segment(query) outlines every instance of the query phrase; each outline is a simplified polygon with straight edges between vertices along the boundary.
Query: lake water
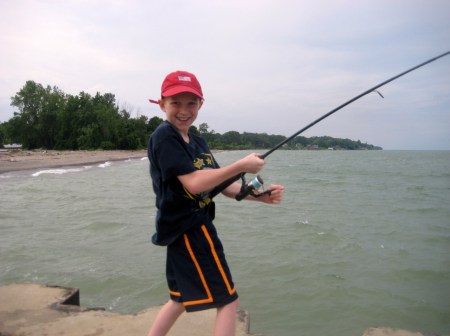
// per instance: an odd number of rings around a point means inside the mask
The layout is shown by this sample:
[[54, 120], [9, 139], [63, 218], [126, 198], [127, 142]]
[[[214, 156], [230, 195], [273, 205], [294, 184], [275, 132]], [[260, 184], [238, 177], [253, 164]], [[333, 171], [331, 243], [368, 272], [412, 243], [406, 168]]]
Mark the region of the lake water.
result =
[[[261, 174], [266, 184], [277, 183], [287, 186], [282, 205], [273, 206], [218, 197], [216, 225], [226, 250], [227, 256], [240, 297], [241, 308], [250, 311], [251, 332], [268, 335], [359, 336], [369, 327], [385, 326], [429, 333], [450, 334], [450, 151], [276, 151], [266, 159], [267, 163]], [[31, 282], [80, 288], [82, 306], [104, 308], [129, 314], [162, 303], [167, 299], [164, 271], [165, 249], [150, 244], [155, 214], [153, 193], [148, 172], [148, 161], [144, 159], [82, 167], [9, 173], [0, 175], [0, 283]], [[244, 156], [249, 152], [233, 152], [216, 153], [217, 160], [223, 165]]]

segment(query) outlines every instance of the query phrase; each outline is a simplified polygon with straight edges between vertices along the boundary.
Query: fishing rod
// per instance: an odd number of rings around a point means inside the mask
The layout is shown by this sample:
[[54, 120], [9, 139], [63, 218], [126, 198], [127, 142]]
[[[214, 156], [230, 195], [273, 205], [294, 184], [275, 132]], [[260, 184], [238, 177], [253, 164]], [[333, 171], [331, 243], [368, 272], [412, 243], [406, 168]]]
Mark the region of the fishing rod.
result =
[[[340, 110], [344, 107], [352, 103], [370, 93], [374, 92], [378, 94], [383, 98], [384, 98], [381, 93], [377, 91], [377, 89], [415, 70], [439, 59], [450, 54], [450, 51], [447, 52], [428, 60], [405, 71], [367, 90], [332, 110], [322, 116], [301, 129], [286, 139], [282, 141], [265, 153], [260, 156], [261, 159], [264, 159], [276, 150], [316, 124]], [[270, 192], [270, 189], [261, 193], [255, 193], [263, 184], [262, 177], [258, 176], [247, 184], [245, 178], [245, 173], [239, 173], [215, 187], [208, 195], [211, 199], [221, 192], [233, 183], [241, 179], [242, 183], [241, 189], [235, 198], [239, 201], [246, 197], [249, 194], [255, 197], [259, 197]]]

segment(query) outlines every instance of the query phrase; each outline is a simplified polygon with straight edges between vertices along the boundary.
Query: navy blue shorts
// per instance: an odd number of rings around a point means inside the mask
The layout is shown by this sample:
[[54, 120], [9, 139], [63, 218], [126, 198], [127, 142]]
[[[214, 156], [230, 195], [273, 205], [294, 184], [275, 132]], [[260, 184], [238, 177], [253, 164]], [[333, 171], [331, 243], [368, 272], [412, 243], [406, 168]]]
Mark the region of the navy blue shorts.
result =
[[182, 302], [187, 312], [189, 312], [221, 307], [236, 300], [238, 296], [232, 280], [229, 268], [225, 259], [223, 248], [213, 224], [207, 224], [200, 226], [196, 226], [183, 234], [174, 242], [167, 247], [166, 275], [171, 299], [177, 302]]

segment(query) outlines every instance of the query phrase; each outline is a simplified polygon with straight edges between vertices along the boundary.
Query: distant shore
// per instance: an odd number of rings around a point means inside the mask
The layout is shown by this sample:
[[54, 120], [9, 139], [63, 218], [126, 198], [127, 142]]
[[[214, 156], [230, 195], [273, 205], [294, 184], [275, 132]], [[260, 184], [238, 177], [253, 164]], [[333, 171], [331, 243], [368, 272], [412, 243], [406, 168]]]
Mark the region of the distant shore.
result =
[[130, 150], [101, 150], [89, 151], [85, 150], [71, 151], [41, 150], [29, 150], [12, 151], [2, 150], [0, 153], [0, 174], [14, 171], [31, 170], [45, 168], [56, 168], [68, 166], [78, 166], [88, 164], [100, 163], [108, 161], [116, 161], [146, 157], [147, 153], [146, 150], [138, 150], [134, 151]]

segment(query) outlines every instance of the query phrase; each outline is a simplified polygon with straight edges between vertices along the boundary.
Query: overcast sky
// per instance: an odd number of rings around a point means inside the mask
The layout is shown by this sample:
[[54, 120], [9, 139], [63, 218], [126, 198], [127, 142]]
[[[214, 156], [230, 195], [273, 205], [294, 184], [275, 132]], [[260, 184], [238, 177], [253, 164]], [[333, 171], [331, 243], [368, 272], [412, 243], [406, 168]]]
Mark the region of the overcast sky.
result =
[[[290, 135], [344, 102], [391, 77], [424, 61], [450, 50], [450, 0], [389, 0], [367, 1], [316, 0], [312, 1], [290, 0], [190, 0], [128, 1], [78, 0], [50, 1], [0, 0], [0, 123], [14, 116], [10, 98], [23, 87], [27, 80], [58, 87], [67, 94], [77, 95], [82, 91], [90, 93], [114, 93], [119, 104], [133, 109], [132, 116], [140, 115], [165, 117], [156, 105], [148, 103], [148, 98], [159, 98], [161, 83], [166, 74], [175, 70], [187, 70], [196, 74], [202, 85], [206, 100], [195, 125], [206, 122], [211, 130], [221, 133], [232, 131]], [[377, 94], [370, 94], [345, 108], [305, 132], [303, 136], [329, 136], [359, 140], [388, 149], [450, 149], [450, 55], [413, 72], [381, 88], [384, 100]]]

